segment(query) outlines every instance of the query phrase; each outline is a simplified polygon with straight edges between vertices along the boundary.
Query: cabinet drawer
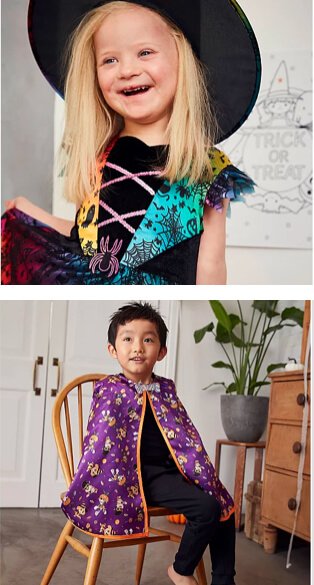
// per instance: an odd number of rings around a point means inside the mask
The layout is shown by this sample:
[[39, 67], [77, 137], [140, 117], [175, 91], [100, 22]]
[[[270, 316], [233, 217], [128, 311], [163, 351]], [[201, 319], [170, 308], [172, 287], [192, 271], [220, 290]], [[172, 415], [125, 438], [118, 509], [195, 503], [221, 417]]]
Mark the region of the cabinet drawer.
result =
[[[293, 527], [295, 511], [288, 508], [288, 500], [296, 497], [297, 485], [297, 478], [268, 470], [265, 471], [263, 486], [262, 519], [291, 533]], [[301, 502], [299, 512], [296, 529], [297, 534], [302, 537], [309, 539], [310, 535], [310, 481], [306, 478], [303, 482]]]
[[[293, 451], [293, 447], [297, 448], [296, 443], [299, 443], [301, 438], [301, 427], [289, 425], [271, 424], [269, 430], [269, 436], [266, 454], [266, 465], [270, 465], [285, 470], [297, 472], [300, 458], [300, 453], [296, 453]], [[307, 441], [305, 453], [304, 473], [310, 475], [310, 429], [307, 430]]]
[[[296, 381], [273, 381], [271, 393], [270, 415], [271, 419], [288, 420], [301, 422], [303, 417], [303, 406], [298, 404], [297, 400], [299, 395], [304, 395], [304, 389], [303, 380], [298, 380]], [[308, 382], [308, 393], [310, 393], [310, 385]], [[310, 418], [310, 411], [309, 416]]]

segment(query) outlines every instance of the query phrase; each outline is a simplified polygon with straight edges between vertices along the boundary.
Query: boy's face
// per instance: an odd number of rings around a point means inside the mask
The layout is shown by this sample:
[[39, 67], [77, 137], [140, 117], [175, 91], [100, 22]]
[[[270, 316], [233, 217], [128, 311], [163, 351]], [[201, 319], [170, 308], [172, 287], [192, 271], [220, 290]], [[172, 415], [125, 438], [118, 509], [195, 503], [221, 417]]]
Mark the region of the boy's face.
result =
[[167, 348], [161, 348], [158, 332], [155, 324], [146, 320], [134, 320], [118, 327], [115, 346], [108, 344], [108, 349], [111, 356], [117, 359], [122, 369], [124, 375], [129, 379], [135, 382], [150, 383], [153, 369], [156, 362], [162, 360], [165, 356], [167, 352]]

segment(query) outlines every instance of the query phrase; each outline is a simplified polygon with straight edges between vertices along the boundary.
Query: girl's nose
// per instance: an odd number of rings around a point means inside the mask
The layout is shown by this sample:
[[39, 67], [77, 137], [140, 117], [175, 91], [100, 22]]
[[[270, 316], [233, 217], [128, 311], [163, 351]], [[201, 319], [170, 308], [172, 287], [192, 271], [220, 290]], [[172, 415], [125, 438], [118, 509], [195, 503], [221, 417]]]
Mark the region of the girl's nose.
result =
[[134, 59], [130, 58], [129, 59], [125, 59], [120, 61], [120, 65], [119, 74], [120, 78], [128, 79], [134, 76], [136, 76], [140, 74], [139, 65]]

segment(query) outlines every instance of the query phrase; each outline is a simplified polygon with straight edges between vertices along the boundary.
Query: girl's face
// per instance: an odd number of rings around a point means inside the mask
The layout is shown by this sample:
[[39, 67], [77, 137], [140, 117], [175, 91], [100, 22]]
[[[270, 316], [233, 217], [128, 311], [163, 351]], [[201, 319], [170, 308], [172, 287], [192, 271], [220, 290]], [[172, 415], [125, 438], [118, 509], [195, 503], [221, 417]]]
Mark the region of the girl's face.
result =
[[118, 360], [124, 374], [127, 378], [135, 382], [149, 383], [151, 380], [152, 372], [156, 362], [162, 360], [165, 356], [167, 352], [166, 348], [161, 348], [157, 329], [155, 324], [149, 321], [140, 319], [131, 321], [118, 327], [115, 346], [109, 344], [108, 349], [111, 356]]
[[178, 64], [178, 56], [175, 42], [166, 24], [159, 15], [147, 9], [140, 7], [132, 7], [123, 11], [109, 15], [104, 21], [94, 36], [94, 42], [98, 80], [101, 91], [106, 102], [112, 109], [123, 117], [125, 122], [125, 131], [133, 131], [158, 127], [163, 133], [167, 125], [171, 114], [177, 84]]

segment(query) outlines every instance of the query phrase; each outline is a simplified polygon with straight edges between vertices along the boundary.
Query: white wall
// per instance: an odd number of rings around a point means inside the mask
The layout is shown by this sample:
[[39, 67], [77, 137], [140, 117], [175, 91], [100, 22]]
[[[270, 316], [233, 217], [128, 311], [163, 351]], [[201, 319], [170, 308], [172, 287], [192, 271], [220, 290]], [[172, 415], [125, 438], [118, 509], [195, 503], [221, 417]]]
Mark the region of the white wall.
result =
[[36, 63], [29, 44], [27, 29], [27, 13], [29, 0], [9, 0], [2, 3], [2, 130], [4, 148], [2, 150], [2, 201], [20, 196], [25, 196], [48, 211], [52, 210], [52, 176], [53, 154], [53, 115], [54, 93], [41, 73]]
[[[216, 440], [225, 436], [220, 417], [220, 396], [222, 392], [220, 389], [212, 389], [202, 392], [202, 388], [213, 382], [226, 379], [225, 370], [219, 370], [212, 368], [210, 364], [224, 358], [221, 348], [215, 341], [210, 333], [198, 344], [194, 343], [193, 331], [200, 328], [213, 321], [217, 323], [208, 301], [181, 301], [181, 311], [179, 328], [176, 381], [179, 395], [201, 436], [210, 457], [214, 463]], [[269, 357], [268, 363], [284, 362], [290, 357], [300, 358], [302, 329], [297, 325], [296, 327], [283, 329], [274, 338]], [[233, 488], [236, 447], [222, 447], [220, 478], [232, 494]], [[244, 490], [246, 491], [247, 483], [253, 479], [253, 453], [251, 450], [248, 454]], [[285, 306], [295, 305], [303, 310], [304, 301], [281, 301], [278, 308], [282, 311]], [[245, 319], [250, 313], [251, 301], [241, 301]], [[223, 301], [224, 306], [229, 310], [238, 313], [235, 301]], [[261, 390], [260, 395], [269, 395], [269, 388]]]
[[[303, 50], [311, 51], [312, 43], [312, 7], [311, 0], [261, 0], [238, 0], [252, 25], [259, 43], [261, 53], [286, 51]], [[310, 250], [297, 249], [253, 248], [229, 247], [227, 251], [228, 283], [233, 284], [312, 284], [312, 258]]]
[[228, 284], [242, 285], [247, 284], [260, 285], [258, 284], [285, 285], [312, 285], [312, 251], [303, 249], [275, 248], [253, 248], [227, 247], [226, 253], [226, 257], [228, 276], [227, 280]]

